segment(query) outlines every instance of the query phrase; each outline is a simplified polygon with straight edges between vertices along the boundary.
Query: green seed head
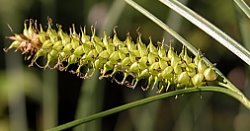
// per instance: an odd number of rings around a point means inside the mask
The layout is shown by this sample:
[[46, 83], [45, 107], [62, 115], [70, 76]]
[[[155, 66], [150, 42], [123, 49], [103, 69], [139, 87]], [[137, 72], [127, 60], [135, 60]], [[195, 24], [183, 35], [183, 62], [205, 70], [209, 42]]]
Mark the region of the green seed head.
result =
[[[194, 59], [188, 55], [186, 48], [183, 48], [182, 52], [178, 55], [174, 48], [170, 45], [169, 50], [164, 49], [163, 42], [155, 46], [150, 37], [148, 46], [142, 42], [141, 34], [137, 39], [137, 43], [133, 42], [131, 36], [127, 35], [126, 39], [123, 41], [119, 39], [116, 32], [114, 30], [114, 36], [110, 37], [104, 32], [102, 38], [97, 36], [94, 28], [92, 26], [92, 35], [86, 35], [86, 29], [80, 28], [81, 32], [77, 34], [74, 25], [70, 29], [70, 33], [67, 33], [62, 30], [62, 26], [58, 25], [56, 30], [53, 28], [51, 20], [48, 23], [47, 29], [45, 31], [41, 25], [38, 30], [35, 21], [31, 20], [29, 23], [25, 23], [23, 33], [8, 37], [11, 40], [13, 40], [12, 44], [5, 50], [14, 49], [18, 50], [32, 58], [30, 65], [36, 64], [44, 68], [51, 67], [72, 72], [83, 78], [87, 78], [91, 76], [93, 70], [100, 70], [101, 74], [100, 78], [109, 77], [114, 77], [115, 73], [124, 74], [122, 81], [117, 83], [126, 85], [129, 87], [134, 88], [141, 79], [145, 79], [147, 82], [146, 90], [150, 88], [158, 87], [160, 93], [166, 85], [166, 91], [170, 85], [178, 88], [183, 87], [195, 86], [197, 87], [212, 83], [207, 81], [213, 81], [217, 80], [217, 75], [215, 71], [206, 65], [200, 55], [197, 55]], [[46, 65], [39, 65], [37, 61], [40, 57], [44, 57], [46, 60]], [[76, 70], [72, 70], [68, 67], [72, 65], [77, 66]], [[130, 76], [134, 79], [130, 82], [128, 82], [127, 77]], [[83, 73], [82, 67], [86, 68], [87, 73]]]

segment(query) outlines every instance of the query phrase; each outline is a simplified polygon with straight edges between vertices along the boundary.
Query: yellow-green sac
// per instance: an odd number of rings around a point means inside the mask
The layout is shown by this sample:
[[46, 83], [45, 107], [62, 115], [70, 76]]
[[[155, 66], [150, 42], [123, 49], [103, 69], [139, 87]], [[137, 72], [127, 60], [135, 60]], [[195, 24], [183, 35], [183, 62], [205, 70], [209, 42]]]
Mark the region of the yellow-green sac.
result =
[[[128, 34], [126, 39], [123, 41], [118, 38], [116, 32], [114, 32], [114, 36], [110, 37], [104, 32], [102, 37], [96, 36], [94, 28], [92, 26], [92, 35], [87, 35], [85, 29], [81, 29], [81, 33], [77, 33], [74, 26], [70, 29], [70, 33], [65, 33], [60, 25], [57, 25], [57, 28], [53, 28], [51, 20], [48, 23], [47, 29], [42, 29], [44, 28], [40, 25], [38, 29], [36, 21], [30, 19], [29, 23], [25, 23], [23, 33], [10, 36], [9, 39], [14, 41], [6, 50], [14, 49], [20, 51], [31, 59], [30, 67], [35, 64], [42, 68], [55, 68], [60, 70], [72, 72], [82, 78], [88, 78], [92, 76], [95, 70], [100, 70], [100, 79], [107, 77], [111, 77], [118, 83], [134, 89], [140, 80], [146, 80], [144, 90], [156, 88], [160, 92], [164, 90], [168, 90], [170, 85], [176, 89], [192, 87], [197, 87], [205, 85], [209, 82], [217, 80], [217, 75], [213, 68], [205, 64], [205, 63], [199, 54], [194, 58], [188, 56], [186, 48], [183, 48], [182, 52], [178, 55], [171, 44], [167, 50], [164, 48], [163, 43], [156, 45], [153, 44], [151, 38], [149, 44], [143, 44], [140, 34], [135, 43]], [[40, 58], [44, 58], [47, 62], [42, 65], [36, 61]], [[115, 79], [117, 74], [123, 74], [123, 79], [119, 80]], [[78, 68], [69, 68], [72, 66], [76, 67]]]

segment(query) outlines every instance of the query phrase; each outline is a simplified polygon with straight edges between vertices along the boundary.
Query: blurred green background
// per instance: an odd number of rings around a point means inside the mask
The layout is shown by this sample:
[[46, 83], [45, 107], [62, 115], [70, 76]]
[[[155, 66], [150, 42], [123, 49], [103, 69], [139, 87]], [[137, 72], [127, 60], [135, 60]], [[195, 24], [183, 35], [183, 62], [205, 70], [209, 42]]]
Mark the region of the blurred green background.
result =
[[[104, 30], [108, 33], [112, 35], [112, 31], [117, 25], [117, 31], [120, 39], [124, 40], [129, 31], [134, 40], [136, 40], [138, 28], [142, 34], [143, 40], [146, 44], [150, 35], [154, 42], [160, 41], [164, 38], [166, 43], [172, 40], [177, 50], [183, 46], [180, 44], [155, 24], [121, 0], [27, 0], [0, 0], [0, 101], [0, 131], [28, 131], [43, 130], [86, 116], [139, 99], [147, 97], [151, 95], [155, 95], [155, 92], [143, 92], [139, 87], [134, 90], [124, 87], [112, 82], [110, 79], [98, 80], [98, 74], [95, 74], [92, 79], [87, 80], [83, 80], [67, 72], [61, 72], [54, 70], [44, 70], [37, 67], [28, 67], [28, 62], [23, 60], [23, 56], [19, 53], [12, 51], [5, 53], [2, 49], [11, 43], [4, 37], [22, 32], [24, 20], [32, 18], [46, 26], [48, 16], [52, 18], [54, 22], [63, 25], [63, 30], [67, 31], [73, 22], [77, 27], [86, 26], [90, 35], [90, 26], [95, 25], [98, 33], [101, 37]], [[165, 131], [169, 130], [174, 131], [250, 131], [250, 111], [247, 110], [235, 100], [222, 94], [206, 93], [191, 94], [168, 99], [152, 103], [113, 115], [104, 118], [69, 130], [80, 131], [84, 130], [91, 131], [107, 130], [124, 131]], [[167, 23], [197, 48], [201, 50], [208, 59], [215, 63], [217, 68], [223, 72], [228, 78], [250, 98], [249, 75], [249, 70], [248, 66], [233, 54], [214, 40], [193, 25], [170, 10], [158, 1], [144, 0], [137, 0], [137, 2], [159, 18]], [[250, 50], [250, 41], [248, 37], [250, 32], [250, 23], [232, 1], [226, 0], [194, 0], [190, 1], [186, 0], [179, 0], [183, 3], [213, 23]], [[250, 0], [247, 0], [248, 5], [250, 4]]]

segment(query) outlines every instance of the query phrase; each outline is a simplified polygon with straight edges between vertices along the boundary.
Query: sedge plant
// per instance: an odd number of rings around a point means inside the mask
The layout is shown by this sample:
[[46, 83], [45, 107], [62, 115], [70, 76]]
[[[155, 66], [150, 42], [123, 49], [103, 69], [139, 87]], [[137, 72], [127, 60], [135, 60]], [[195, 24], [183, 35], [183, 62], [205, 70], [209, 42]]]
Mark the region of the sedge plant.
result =
[[[167, 49], [164, 42], [153, 43], [150, 37], [148, 43], [143, 43], [141, 39], [142, 34], [138, 32], [138, 36], [137, 41], [133, 41], [129, 33], [124, 41], [118, 38], [115, 28], [113, 36], [108, 36], [104, 31], [102, 36], [97, 36], [95, 28], [91, 26], [92, 34], [88, 35], [85, 28], [80, 28], [81, 32], [77, 32], [74, 25], [69, 28], [69, 33], [63, 30], [61, 25], [57, 24], [53, 26], [52, 20], [48, 18], [48, 24], [46, 29], [35, 20], [28, 20], [24, 22], [24, 31], [20, 34], [16, 34], [8, 37], [12, 42], [9, 47], [5, 48], [6, 51], [13, 49], [20, 52], [25, 55], [25, 59], [30, 61], [30, 67], [35, 65], [41, 68], [47, 68], [70, 72], [84, 79], [92, 77], [96, 70], [100, 71], [99, 79], [107, 78], [111, 78], [118, 83], [132, 89], [136, 88], [140, 88], [144, 91], [156, 90], [157, 95], [136, 101], [105, 111], [58, 126], [48, 130], [61, 130], [69, 128], [118, 112], [161, 99], [179, 95], [197, 92], [217, 92], [226, 94], [236, 99], [243, 104], [246, 108], [250, 109], [250, 102], [239, 89], [232, 84], [222, 73], [191, 44], [180, 35], [153, 15], [132, 0], [124, 0], [130, 5], [161, 27], [181, 43], [183, 44], [182, 52], [178, 53], [169, 43]], [[183, 16], [195, 25], [199, 27], [223, 45], [227, 47], [249, 65], [250, 54], [247, 50], [229, 36], [224, 33], [212, 24], [191, 10], [177, 1], [173, 0], [159, 0], [164, 4]], [[246, 6], [239, 6], [248, 17], [249, 8]], [[117, 78], [116, 75], [123, 75], [122, 79]], [[144, 86], [137, 87], [142, 81]], [[194, 56], [188, 55], [188, 49]], [[45, 63], [41, 63], [40, 59], [44, 59]]]

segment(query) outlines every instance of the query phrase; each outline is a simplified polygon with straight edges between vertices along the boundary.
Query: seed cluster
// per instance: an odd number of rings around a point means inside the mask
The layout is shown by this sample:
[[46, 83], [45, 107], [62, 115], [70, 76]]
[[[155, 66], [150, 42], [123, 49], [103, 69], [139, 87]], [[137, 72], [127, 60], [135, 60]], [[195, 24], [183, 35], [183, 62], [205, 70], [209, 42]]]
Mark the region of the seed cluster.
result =
[[[151, 88], [158, 87], [158, 93], [165, 89], [167, 91], [171, 84], [178, 88], [192, 87], [194, 86], [198, 87], [206, 84], [210, 81], [214, 81], [217, 79], [217, 75], [213, 69], [205, 64], [200, 55], [197, 55], [194, 59], [188, 56], [186, 48], [183, 48], [182, 52], [178, 55], [170, 45], [169, 49], [166, 51], [161, 43], [156, 47], [151, 40], [147, 46], [142, 42], [140, 34], [135, 44], [129, 35], [128, 35], [124, 41], [118, 39], [116, 32], [112, 38], [111, 38], [104, 33], [103, 38], [96, 36], [94, 27], [92, 30], [92, 36], [87, 35], [85, 29], [78, 33], [75, 30], [74, 25], [70, 30], [69, 34], [65, 33], [60, 25], [57, 25], [57, 29], [53, 29], [52, 22], [48, 21], [48, 26], [46, 32], [40, 24], [39, 28], [34, 20], [30, 20], [29, 23], [25, 22], [23, 33], [8, 37], [14, 42], [5, 50], [13, 49], [19, 50], [28, 56], [27, 58], [32, 60], [30, 66], [37, 64], [40, 67], [45, 68], [56, 68], [60, 70], [70, 71], [82, 78], [86, 78], [91, 77], [96, 68], [100, 70], [101, 74], [100, 78], [108, 77], [112, 77], [117, 83], [125, 85], [134, 89], [140, 80], [146, 80], [147, 84], [143, 89], [146, 90]], [[37, 61], [39, 57], [45, 58], [47, 63], [43, 66], [39, 65]], [[123, 74], [122, 80], [117, 80], [114, 76], [118, 73]], [[71, 65], [77, 66], [76, 70], [68, 69]], [[129, 76], [133, 78], [131, 81], [128, 80]]]

